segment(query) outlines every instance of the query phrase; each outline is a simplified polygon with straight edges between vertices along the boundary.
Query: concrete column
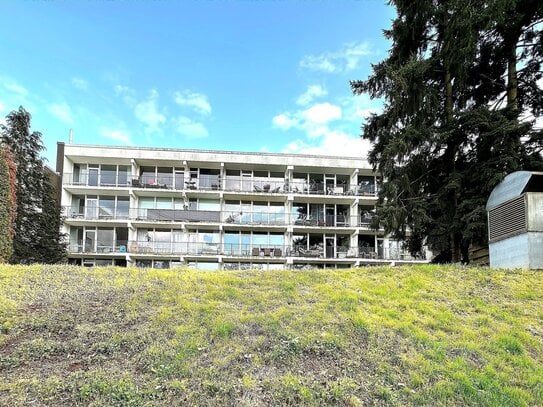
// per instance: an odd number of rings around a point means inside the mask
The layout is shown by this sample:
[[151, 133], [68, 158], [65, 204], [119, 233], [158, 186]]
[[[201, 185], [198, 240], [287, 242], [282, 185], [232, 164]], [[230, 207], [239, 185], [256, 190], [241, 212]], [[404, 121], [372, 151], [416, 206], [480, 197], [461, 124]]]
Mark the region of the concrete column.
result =
[[359, 234], [358, 229], [351, 234], [350, 239], [350, 248], [352, 248], [356, 249], [357, 252], [358, 250], [358, 236]]
[[131, 159], [131, 172], [132, 178], [138, 178], [139, 176], [139, 166], [135, 159]]
[[355, 222], [354, 226], [358, 227], [360, 223], [359, 214], [358, 203], [358, 199], [357, 199], [350, 205], [349, 220], [351, 222]]
[[[220, 191], [222, 191], [223, 191], [225, 186], [226, 174], [225, 164], [226, 163], [222, 162], [220, 164], [220, 171], [219, 175], [220, 179]], [[221, 201], [222, 199], [222, 192], [221, 193]]]
[[285, 184], [287, 184], [288, 182], [289, 187], [289, 191], [285, 191], [289, 193], [292, 187], [293, 176], [294, 166], [290, 165], [288, 165], [286, 170], [285, 173]]
[[352, 190], [356, 192], [358, 184], [358, 179], [359, 169], [355, 169], [352, 173], [350, 177], [350, 187], [349, 185], [350, 190]]

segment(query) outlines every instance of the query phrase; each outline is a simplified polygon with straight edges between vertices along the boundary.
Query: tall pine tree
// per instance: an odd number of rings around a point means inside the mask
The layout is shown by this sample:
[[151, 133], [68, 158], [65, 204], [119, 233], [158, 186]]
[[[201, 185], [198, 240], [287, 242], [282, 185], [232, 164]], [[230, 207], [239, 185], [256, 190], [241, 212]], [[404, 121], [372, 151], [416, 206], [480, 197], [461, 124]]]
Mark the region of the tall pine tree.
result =
[[13, 241], [15, 221], [16, 211], [16, 166], [12, 158], [11, 153], [6, 146], [0, 145], [0, 263], [4, 263], [10, 260], [13, 250]]
[[6, 146], [11, 152], [17, 169], [16, 176], [16, 213], [13, 243], [13, 252], [10, 259], [11, 263], [57, 263], [64, 260], [66, 251], [60, 231], [61, 213], [51, 182], [45, 172], [45, 165], [40, 155], [44, 148], [41, 139], [41, 133], [30, 131], [31, 115], [21, 106], [17, 111], [10, 112], [6, 119], [6, 124], [0, 127], [2, 145]]
[[540, 114], [542, 93], [536, 82], [541, 79], [541, 24], [543, 3], [532, 0], [492, 0], [488, 1], [458, 0], [393, 0], [398, 16], [385, 34], [393, 43], [388, 58], [374, 66], [374, 73], [365, 81], [352, 81], [351, 86], [355, 94], [368, 93], [372, 97], [386, 100], [383, 113], [370, 117], [364, 128], [364, 134], [373, 144], [369, 160], [384, 176], [377, 219], [392, 236], [406, 240], [412, 252], [419, 251], [424, 241], [444, 259], [457, 261], [466, 256], [469, 243], [486, 241], [486, 222], [484, 205], [491, 190], [507, 173], [520, 169], [535, 169], [541, 167], [541, 132], [533, 129], [533, 122], [519, 119], [521, 113]]

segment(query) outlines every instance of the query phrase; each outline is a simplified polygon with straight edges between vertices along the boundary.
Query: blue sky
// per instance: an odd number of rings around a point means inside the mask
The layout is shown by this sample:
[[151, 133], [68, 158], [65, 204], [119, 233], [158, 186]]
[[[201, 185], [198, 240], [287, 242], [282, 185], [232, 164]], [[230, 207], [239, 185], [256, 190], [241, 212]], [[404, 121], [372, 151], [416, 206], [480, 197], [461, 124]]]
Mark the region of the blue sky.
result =
[[395, 11], [378, 0], [354, 1], [123, 1], [5, 1], [0, 2], [0, 120], [21, 104], [33, 115], [32, 128], [42, 132], [47, 157], [52, 165], [57, 141], [68, 141], [69, 129], [73, 129], [75, 143], [306, 153], [363, 156], [367, 145], [359, 139], [361, 125], [367, 113], [380, 110], [381, 103], [364, 96], [352, 96], [348, 83], [349, 79], [365, 79], [371, 71], [371, 66], [385, 57], [390, 44], [382, 37], [382, 30], [390, 26]]

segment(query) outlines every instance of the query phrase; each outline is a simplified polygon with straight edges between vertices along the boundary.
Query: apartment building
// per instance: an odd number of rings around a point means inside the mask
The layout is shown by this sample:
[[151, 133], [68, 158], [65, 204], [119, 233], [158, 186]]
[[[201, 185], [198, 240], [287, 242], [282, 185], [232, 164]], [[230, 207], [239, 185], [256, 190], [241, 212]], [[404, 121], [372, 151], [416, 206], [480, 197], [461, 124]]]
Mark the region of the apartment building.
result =
[[255, 268], [266, 270], [272, 269], [314, 267], [332, 268], [384, 263], [425, 262], [425, 254], [413, 257], [403, 250], [402, 243], [387, 238], [382, 231], [372, 229], [371, 224], [375, 213], [377, 176], [365, 161], [359, 158], [282, 154], [81, 145], [58, 143], [56, 168], [62, 179], [61, 203], [65, 217], [63, 229], [69, 238], [69, 262], [89, 266], [110, 264], [162, 268], [187, 265], [209, 270]]

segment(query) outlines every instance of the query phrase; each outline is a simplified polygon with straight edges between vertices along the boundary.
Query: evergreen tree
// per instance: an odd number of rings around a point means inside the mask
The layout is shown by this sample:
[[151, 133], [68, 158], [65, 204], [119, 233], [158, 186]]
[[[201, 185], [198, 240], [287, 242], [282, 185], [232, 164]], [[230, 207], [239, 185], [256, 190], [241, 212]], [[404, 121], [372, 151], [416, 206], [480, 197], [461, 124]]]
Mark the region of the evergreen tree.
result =
[[541, 77], [542, 48], [541, 20], [543, 16], [543, 3], [532, 0], [492, 0], [486, 1], [452, 0], [393, 0], [398, 16], [385, 34], [393, 43], [388, 58], [374, 66], [374, 73], [365, 81], [351, 81], [354, 94], [367, 93], [373, 98], [384, 98], [386, 103], [383, 113], [371, 116], [364, 128], [364, 136], [374, 143], [368, 159], [384, 176], [377, 219], [387, 232], [398, 238], [406, 240], [412, 253], [419, 251], [424, 241], [443, 258], [456, 261], [466, 257], [469, 243], [486, 241], [486, 218], [484, 206], [491, 190], [508, 172], [541, 167], [541, 132], [533, 129], [533, 123], [519, 119], [521, 112], [541, 113], [542, 92], [536, 83]]
[[7, 147], [0, 145], [0, 263], [4, 263], [10, 260], [13, 250], [13, 239], [15, 222], [16, 202], [16, 167], [11, 154]]
[[13, 243], [13, 252], [9, 262], [16, 263], [55, 263], [63, 260], [65, 256], [65, 246], [62, 242], [63, 237], [60, 233], [60, 208], [56, 200], [51, 183], [45, 172], [45, 166], [40, 154], [44, 149], [41, 139], [41, 133], [30, 131], [31, 115], [21, 106], [17, 111], [13, 111], [6, 117], [6, 124], [0, 127], [2, 145], [7, 146], [12, 153], [17, 168], [16, 177], [16, 213]]

